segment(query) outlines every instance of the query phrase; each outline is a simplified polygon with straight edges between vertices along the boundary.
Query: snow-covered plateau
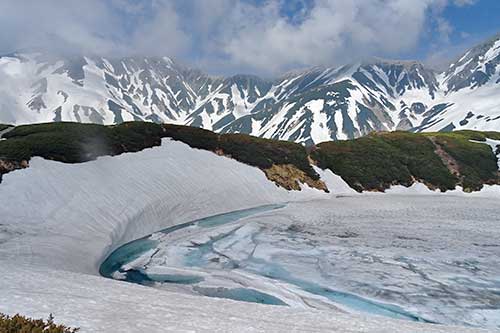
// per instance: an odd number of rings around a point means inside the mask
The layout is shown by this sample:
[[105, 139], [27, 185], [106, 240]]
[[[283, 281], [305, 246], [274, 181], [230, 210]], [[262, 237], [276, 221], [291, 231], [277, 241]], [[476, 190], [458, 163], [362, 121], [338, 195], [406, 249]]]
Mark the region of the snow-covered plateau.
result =
[[[160, 147], [79, 164], [67, 164], [35, 158], [30, 161], [30, 167], [4, 175], [0, 188], [0, 268], [0, 312], [40, 317], [53, 313], [57, 320], [86, 332], [241, 331], [420, 332], [471, 332], [497, 329], [500, 324], [500, 234], [498, 227], [500, 189], [493, 186], [475, 194], [465, 194], [458, 190], [447, 194], [433, 193], [418, 183], [409, 189], [396, 187], [383, 194], [358, 194], [330, 171], [319, 171], [330, 190], [329, 194], [305, 187], [302, 191], [287, 191], [270, 182], [260, 170], [210, 152], [194, 149], [180, 142], [164, 139]], [[129, 269], [137, 268], [147, 275], [197, 276], [203, 279], [191, 284], [153, 283], [153, 287], [101, 277], [99, 269], [108, 256], [123, 245], [149, 235], [156, 241], [154, 252], [146, 252], [127, 263]], [[252, 289], [288, 305], [266, 305], [195, 295], [230, 289]], [[159, 231], [216, 215], [167, 234]], [[410, 317], [440, 324], [413, 321]]]

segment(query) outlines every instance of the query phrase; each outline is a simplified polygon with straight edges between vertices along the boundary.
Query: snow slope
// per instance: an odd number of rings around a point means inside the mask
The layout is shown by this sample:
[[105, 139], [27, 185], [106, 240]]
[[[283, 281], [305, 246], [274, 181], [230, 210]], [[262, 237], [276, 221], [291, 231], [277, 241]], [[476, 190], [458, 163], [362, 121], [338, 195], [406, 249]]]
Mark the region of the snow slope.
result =
[[[35, 158], [31, 162], [29, 168], [8, 173], [0, 186], [0, 217], [0, 263], [3, 275], [0, 281], [0, 312], [12, 314], [16, 313], [45, 318], [50, 312], [66, 324], [82, 327], [83, 332], [193, 331], [324, 331], [369, 332], [399, 331], [418, 332], [468, 332], [474, 330], [463, 328], [436, 327], [366, 316], [279, 307], [273, 307], [196, 297], [165, 291], [160, 291], [102, 278], [98, 274], [99, 265], [106, 256], [119, 245], [173, 225], [219, 213], [273, 203], [316, 200], [331, 197], [325, 193], [307, 188], [301, 192], [287, 192], [268, 181], [262, 171], [206, 151], [192, 149], [184, 144], [164, 139], [162, 146], [131, 154], [100, 158], [96, 161], [71, 165]], [[338, 178], [326, 173], [331, 181], [341, 183]], [[340, 192], [347, 192], [344, 186]]]
[[[267, 180], [263, 172], [230, 159], [219, 157], [211, 152], [192, 149], [180, 142], [164, 140], [161, 147], [153, 148], [134, 154], [126, 154], [114, 157], [103, 157], [91, 162], [71, 165], [51, 162], [37, 157], [32, 160], [28, 169], [11, 173], [3, 181], [0, 187], [0, 197], [7, 198], [8, 205], [0, 205], [0, 215], [8, 224], [8, 228], [28, 228], [37, 232], [22, 233], [22, 242], [18, 239], [3, 242], [0, 251], [2, 259], [15, 252], [18, 261], [41, 264], [56, 268], [91, 274], [96, 274], [101, 260], [115, 246], [172, 225], [214, 214], [276, 202], [284, 202], [306, 193], [290, 193]], [[46, 239], [43, 243], [37, 244], [35, 252], [31, 245], [37, 243], [41, 235]], [[307, 192], [314, 196], [320, 194], [313, 190]], [[74, 228], [82, 223], [86, 226], [82, 229]]]
[[279, 306], [267, 306], [210, 298], [192, 296], [164, 291], [89, 275], [85, 275], [30, 266], [20, 266], [15, 263], [1, 264], [7, 273], [0, 281], [0, 312], [14, 313], [18, 312], [36, 317], [46, 317], [50, 311], [55, 315], [57, 321], [80, 327], [82, 332], [252, 332], [417, 332], [436, 333], [455, 332], [482, 332], [469, 328], [432, 326], [343, 313], [295, 309]]

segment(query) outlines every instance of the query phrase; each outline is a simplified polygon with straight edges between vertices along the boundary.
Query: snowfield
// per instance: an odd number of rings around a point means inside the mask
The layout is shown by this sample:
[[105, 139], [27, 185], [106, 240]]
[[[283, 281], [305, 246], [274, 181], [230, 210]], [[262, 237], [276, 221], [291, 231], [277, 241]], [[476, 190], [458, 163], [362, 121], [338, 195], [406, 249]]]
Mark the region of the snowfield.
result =
[[195, 332], [199, 331], [216, 332], [398, 332], [424, 332], [428, 333], [449, 332], [482, 332], [468, 328], [437, 326], [359, 315], [352, 315], [344, 313], [296, 309], [280, 306], [269, 306], [180, 294], [107, 279], [91, 275], [78, 274], [33, 266], [23, 266], [10, 262], [2, 265], [4, 275], [0, 281], [0, 311], [10, 313], [21, 313], [33, 316], [46, 317], [49, 312], [53, 313], [58, 321], [81, 327], [83, 332]]
[[[175, 225], [218, 214], [272, 204], [287, 204], [284, 208], [247, 217], [237, 222], [246, 227], [221, 249], [234, 257], [243, 254], [252, 234], [257, 237], [259, 246], [254, 255], [262, 259], [276, 257], [294, 275], [309, 270], [303, 277], [322, 284], [332, 278], [337, 288], [390, 304], [407, 304], [411, 311], [445, 323], [452, 322], [458, 308], [463, 307], [465, 323], [490, 327], [498, 326], [500, 248], [498, 227], [498, 188], [491, 188], [489, 195], [435, 194], [416, 185], [409, 189], [396, 188], [389, 194], [356, 194], [338, 177], [329, 172], [320, 173], [333, 193], [329, 194], [307, 188], [300, 192], [289, 192], [268, 181], [262, 171], [206, 151], [191, 149], [185, 144], [164, 139], [161, 146], [135, 153], [103, 158], [87, 163], [70, 165], [34, 158], [29, 168], [6, 174], [0, 186], [0, 263], [3, 275], [0, 281], [0, 312], [40, 317], [53, 313], [57, 320], [86, 332], [245, 331], [426, 332], [476, 332], [475, 328], [425, 324], [372, 315], [338, 304], [314, 308], [307, 306], [270, 306], [190, 295], [176, 286], [164, 285], [159, 289], [103, 278], [99, 274], [99, 267], [109, 254], [123, 244]], [[246, 280], [278, 291], [280, 286], [264, 280]], [[291, 225], [296, 237], [281, 238]], [[310, 259], [321, 255], [323, 262], [317, 267]], [[305, 248], [309, 251], [302, 257], [292, 256]], [[425, 296], [437, 293], [434, 301]], [[317, 304], [327, 304], [318, 297]]]

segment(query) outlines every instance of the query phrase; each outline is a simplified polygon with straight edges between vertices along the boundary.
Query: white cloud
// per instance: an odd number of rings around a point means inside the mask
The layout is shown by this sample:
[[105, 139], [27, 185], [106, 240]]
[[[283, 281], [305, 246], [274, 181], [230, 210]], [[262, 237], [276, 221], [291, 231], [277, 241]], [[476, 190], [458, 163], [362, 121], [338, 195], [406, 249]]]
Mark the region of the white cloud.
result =
[[461, 7], [471, 5], [473, 5], [479, 1], [477, 0], [453, 0], [453, 3], [457, 6]]
[[129, 52], [136, 54], [157, 55], [161, 56], [168, 55], [181, 55], [189, 50], [191, 42], [191, 36], [181, 28], [181, 22], [183, 18], [179, 16], [172, 2], [168, 1], [153, 1], [151, 9], [154, 15], [143, 20], [136, 27], [129, 37], [128, 44], [130, 48]]
[[[432, 19], [437, 23], [437, 30], [444, 39], [453, 31], [451, 25], [439, 16], [442, 10], [449, 2], [445, 0], [292, 0], [259, 0], [258, 5], [252, 0], [43, 0], [26, 0], [20, 1], [0, 0], [0, 51], [7, 52], [23, 48], [36, 47], [55, 52], [96, 53], [106, 55], [169, 55], [217, 71], [231, 71], [242, 70], [273, 74], [296, 67], [326, 64], [337, 65], [373, 55], [394, 56], [414, 49]], [[292, 18], [282, 14], [285, 6], [300, 8]], [[448, 0], [459, 6], [471, 4], [474, 0]]]
[[[85, 52], [91, 49], [107, 52], [117, 48], [119, 44], [120, 32], [116, 27], [120, 25], [119, 18], [102, 2], [96, 0], [82, 1], [69, 0], [64, 2], [53, 0], [38, 1], [34, 0], [16, 1], [0, 0], [0, 28], [2, 32], [0, 39], [0, 48], [4, 51], [12, 51], [27, 48], [49, 47], [55, 51], [59, 51], [71, 49]], [[107, 35], [102, 33], [106, 31]]]
[[293, 25], [277, 15], [277, 11], [269, 4], [266, 12], [253, 18], [247, 18], [247, 23], [242, 25], [224, 48], [233, 61], [258, 68], [267, 68], [273, 71], [280, 71], [288, 66], [299, 65], [340, 63], [375, 54], [382, 55], [396, 54], [415, 47], [426, 22], [428, 10], [439, 1], [427, 0], [416, 1], [410, 0], [354, 0], [350, 1], [336, 0], [317, 0], [308, 17], [299, 25]]
[[443, 18], [439, 17], [436, 19], [437, 25], [437, 31], [439, 34], [441, 41], [445, 43], [449, 43], [450, 41], [450, 36], [454, 30], [453, 26], [451, 25], [449, 21]]

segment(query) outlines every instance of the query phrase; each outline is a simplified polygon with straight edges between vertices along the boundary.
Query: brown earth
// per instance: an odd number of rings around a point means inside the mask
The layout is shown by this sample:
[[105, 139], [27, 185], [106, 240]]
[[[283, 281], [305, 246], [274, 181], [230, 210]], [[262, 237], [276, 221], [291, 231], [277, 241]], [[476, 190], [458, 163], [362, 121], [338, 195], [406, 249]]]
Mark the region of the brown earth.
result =
[[301, 191], [300, 183], [306, 184], [310, 187], [329, 192], [328, 188], [324, 182], [320, 180], [314, 180], [299, 169], [293, 165], [289, 164], [282, 165], [274, 165], [270, 168], [263, 170], [266, 175], [268, 179], [274, 182], [278, 185], [288, 190], [296, 190]]
[[26, 168], [29, 166], [29, 162], [25, 160], [19, 161], [14, 161], [10, 160], [0, 159], [0, 179], [1, 181], [2, 175], [17, 169], [21, 169]]
[[460, 173], [457, 161], [442, 148], [436, 141], [434, 137], [428, 137], [433, 143], [436, 147], [435, 152], [441, 159], [450, 172], [451, 173], [458, 177], [460, 177]]

